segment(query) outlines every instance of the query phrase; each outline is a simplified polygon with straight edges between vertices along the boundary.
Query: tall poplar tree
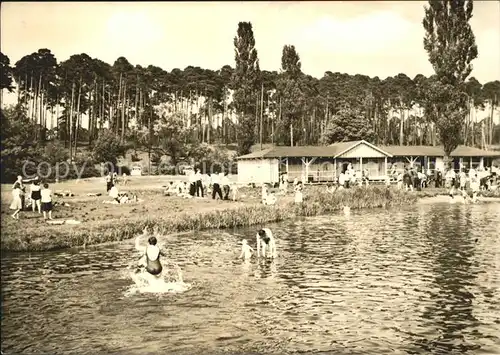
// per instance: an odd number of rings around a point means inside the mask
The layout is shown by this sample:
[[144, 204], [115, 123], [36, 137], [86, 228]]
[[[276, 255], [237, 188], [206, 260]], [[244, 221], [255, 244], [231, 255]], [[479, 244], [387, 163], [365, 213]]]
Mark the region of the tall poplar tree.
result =
[[278, 143], [294, 145], [302, 140], [303, 128], [301, 124], [301, 119], [304, 112], [304, 97], [301, 86], [301, 79], [302, 77], [300, 57], [293, 45], [285, 45], [282, 50], [281, 67], [280, 77], [278, 83], [278, 90], [279, 94], [282, 99], [282, 116], [278, 123]]
[[237, 34], [234, 39], [235, 55], [235, 67], [232, 79], [232, 86], [234, 89], [233, 103], [238, 116], [239, 125], [238, 140], [238, 154], [245, 154], [249, 152], [251, 147], [255, 142], [255, 130], [254, 132], [256, 106], [257, 102], [260, 71], [257, 51], [255, 47], [255, 40], [251, 22], [239, 22], [238, 27]]
[[462, 128], [467, 112], [467, 99], [464, 82], [472, 70], [472, 62], [478, 55], [478, 50], [475, 42], [475, 38], [469, 22], [472, 17], [473, 7], [473, 0], [443, 0], [437, 1], [429, 0], [429, 6], [425, 8], [425, 15], [423, 21], [423, 26], [426, 32], [424, 39], [424, 48], [428, 52], [429, 60], [433, 67], [436, 74], [433, 79], [427, 94], [426, 107], [426, 113], [435, 123], [447, 157], [462, 141]]

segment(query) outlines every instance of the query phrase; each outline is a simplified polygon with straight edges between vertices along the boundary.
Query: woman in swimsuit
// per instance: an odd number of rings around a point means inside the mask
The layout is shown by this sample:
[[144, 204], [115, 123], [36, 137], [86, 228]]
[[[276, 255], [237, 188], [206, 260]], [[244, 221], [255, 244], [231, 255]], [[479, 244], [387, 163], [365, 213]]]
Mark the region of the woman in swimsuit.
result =
[[259, 230], [256, 236], [257, 242], [257, 257], [260, 257], [261, 252], [263, 257], [267, 257], [276, 258], [276, 247], [275, 240], [271, 231], [269, 228], [264, 228]]
[[32, 182], [30, 190], [30, 195], [32, 202], [32, 210], [34, 213], [36, 209], [40, 215], [41, 213], [41, 188], [40, 183], [38, 179], [36, 179], [36, 180]]
[[160, 256], [167, 256], [160, 249], [157, 245], [157, 238], [153, 236], [148, 239], [148, 245], [145, 252], [141, 257], [142, 263], [145, 267], [147, 272], [152, 275], [159, 277], [162, 271], [162, 265], [160, 262]]

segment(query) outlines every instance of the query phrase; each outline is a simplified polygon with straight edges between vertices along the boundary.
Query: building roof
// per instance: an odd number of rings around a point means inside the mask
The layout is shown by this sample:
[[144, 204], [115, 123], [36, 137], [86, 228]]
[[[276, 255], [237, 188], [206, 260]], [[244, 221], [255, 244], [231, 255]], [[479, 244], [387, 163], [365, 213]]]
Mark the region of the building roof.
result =
[[394, 156], [420, 156], [439, 157], [444, 155], [444, 151], [442, 147], [434, 146], [407, 146], [392, 145], [388, 146], [380, 146], [381, 148], [389, 152]]
[[[444, 156], [444, 149], [440, 146], [376, 146], [363, 140], [357, 141], [340, 142], [325, 146], [277, 146], [253, 152], [249, 154], [237, 157], [238, 160], [297, 157], [326, 157], [337, 158], [352, 149], [361, 144], [365, 144], [369, 146], [373, 149], [389, 157], [396, 156], [411, 156], [416, 157], [421, 156], [436, 157], [440, 157]], [[500, 157], [500, 151], [487, 151], [476, 148], [461, 145], [454, 150], [451, 154], [452, 157]]]
[[500, 157], [500, 151], [488, 151], [472, 147], [461, 145], [460, 144], [451, 154], [451, 156], [458, 157]]
[[337, 147], [341, 150], [334, 156], [336, 158], [346, 153], [352, 149], [353, 149], [359, 145], [364, 144], [368, 146], [372, 149], [377, 151], [382, 154], [388, 157], [392, 157], [393, 155], [389, 152], [368, 142], [363, 140], [358, 140], [360, 141], [356, 141], [340, 142], [331, 144], [330, 147]]
[[[381, 149], [386, 150], [394, 156], [417, 156], [440, 157], [444, 156], [444, 150], [442, 146], [399, 146], [393, 145], [391, 146], [381, 146]], [[451, 157], [500, 157], [500, 152], [496, 151], [487, 151], [473, 147], [461, 145], [451, 152]]]
[[362, 140], [358, 141], [341, 142], [326, 146], [278, 146], [258, 151], [238, 157], [239, 160], [255, 159], [276, 158], [299, 157], [331, 157], [335, 158], [344, 153], [363, 143], [387, 156], [392, 156], [391, 154], [365, 141]]

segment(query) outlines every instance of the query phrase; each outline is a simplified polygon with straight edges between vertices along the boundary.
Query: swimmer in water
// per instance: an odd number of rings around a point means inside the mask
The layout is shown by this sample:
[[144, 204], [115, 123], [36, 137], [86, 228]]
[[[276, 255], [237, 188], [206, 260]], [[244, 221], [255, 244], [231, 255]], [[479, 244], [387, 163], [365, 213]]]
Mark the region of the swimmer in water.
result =
[[275, 240], [271, 231], [269, 228], [264, 228], [259, 230], [256, 236], [257, 242], [257, 257], [260, 257], [260, 253], [264, 257], [276, 258], [276, 247]]
[[240, 258], [244, 258], [242, 259], [247, 260], [251, 258], [253, 250], [248, 244], [247, 240], [243, 238], [242, 243], [241, 253], [239, 257]]
[[145, 265], [146, 271], [150, 274], [154, 276], [159, 277], [163, 269], [160, 260], [160, 256], [167, 256], [160, 249], [157, 245], [157, 238], [153, 236], [148, 239], [148, 245], [146, 249], [145, 254], [141, 257], [142, 265]]

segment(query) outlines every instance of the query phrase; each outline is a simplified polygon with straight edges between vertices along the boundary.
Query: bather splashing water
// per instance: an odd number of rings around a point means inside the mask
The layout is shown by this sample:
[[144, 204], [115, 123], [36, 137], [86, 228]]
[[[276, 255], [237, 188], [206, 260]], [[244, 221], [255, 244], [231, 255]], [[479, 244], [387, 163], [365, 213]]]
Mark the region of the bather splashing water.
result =
[[[170, 262], [163, 263], [170, 266], [164, 268], [159, 262], [159, 256], [164, 254], [156, 244], [157, 237], [161, 237], [156, 230], [153, 237], [149, 237], [149, 245], [146, 249], [140, 246], [140, 239], [148, 236], [148, 230], [144, 229], [143, 234], [138, 236], [135, 241], [135, 249], [141, 253], [141, 257], [142, 265], [138, 266], [136, 262], [132, 262], [128, 268], [128, 275], [135, 283], [127, 290], [126, 295], [132, 295], [138, 293], [173, 293], [184, 292], [190, 289], [191, 285], [184, 282], [181, 268], [176, 263]], [[154, 259], [152, 264], [156, 265], [157, 269], [151, 271], [150, 267], [151, 259]], [[156, 255], [150, 251], [156, 251]], [[153, 254], [153, 258], [150, 256]]]

